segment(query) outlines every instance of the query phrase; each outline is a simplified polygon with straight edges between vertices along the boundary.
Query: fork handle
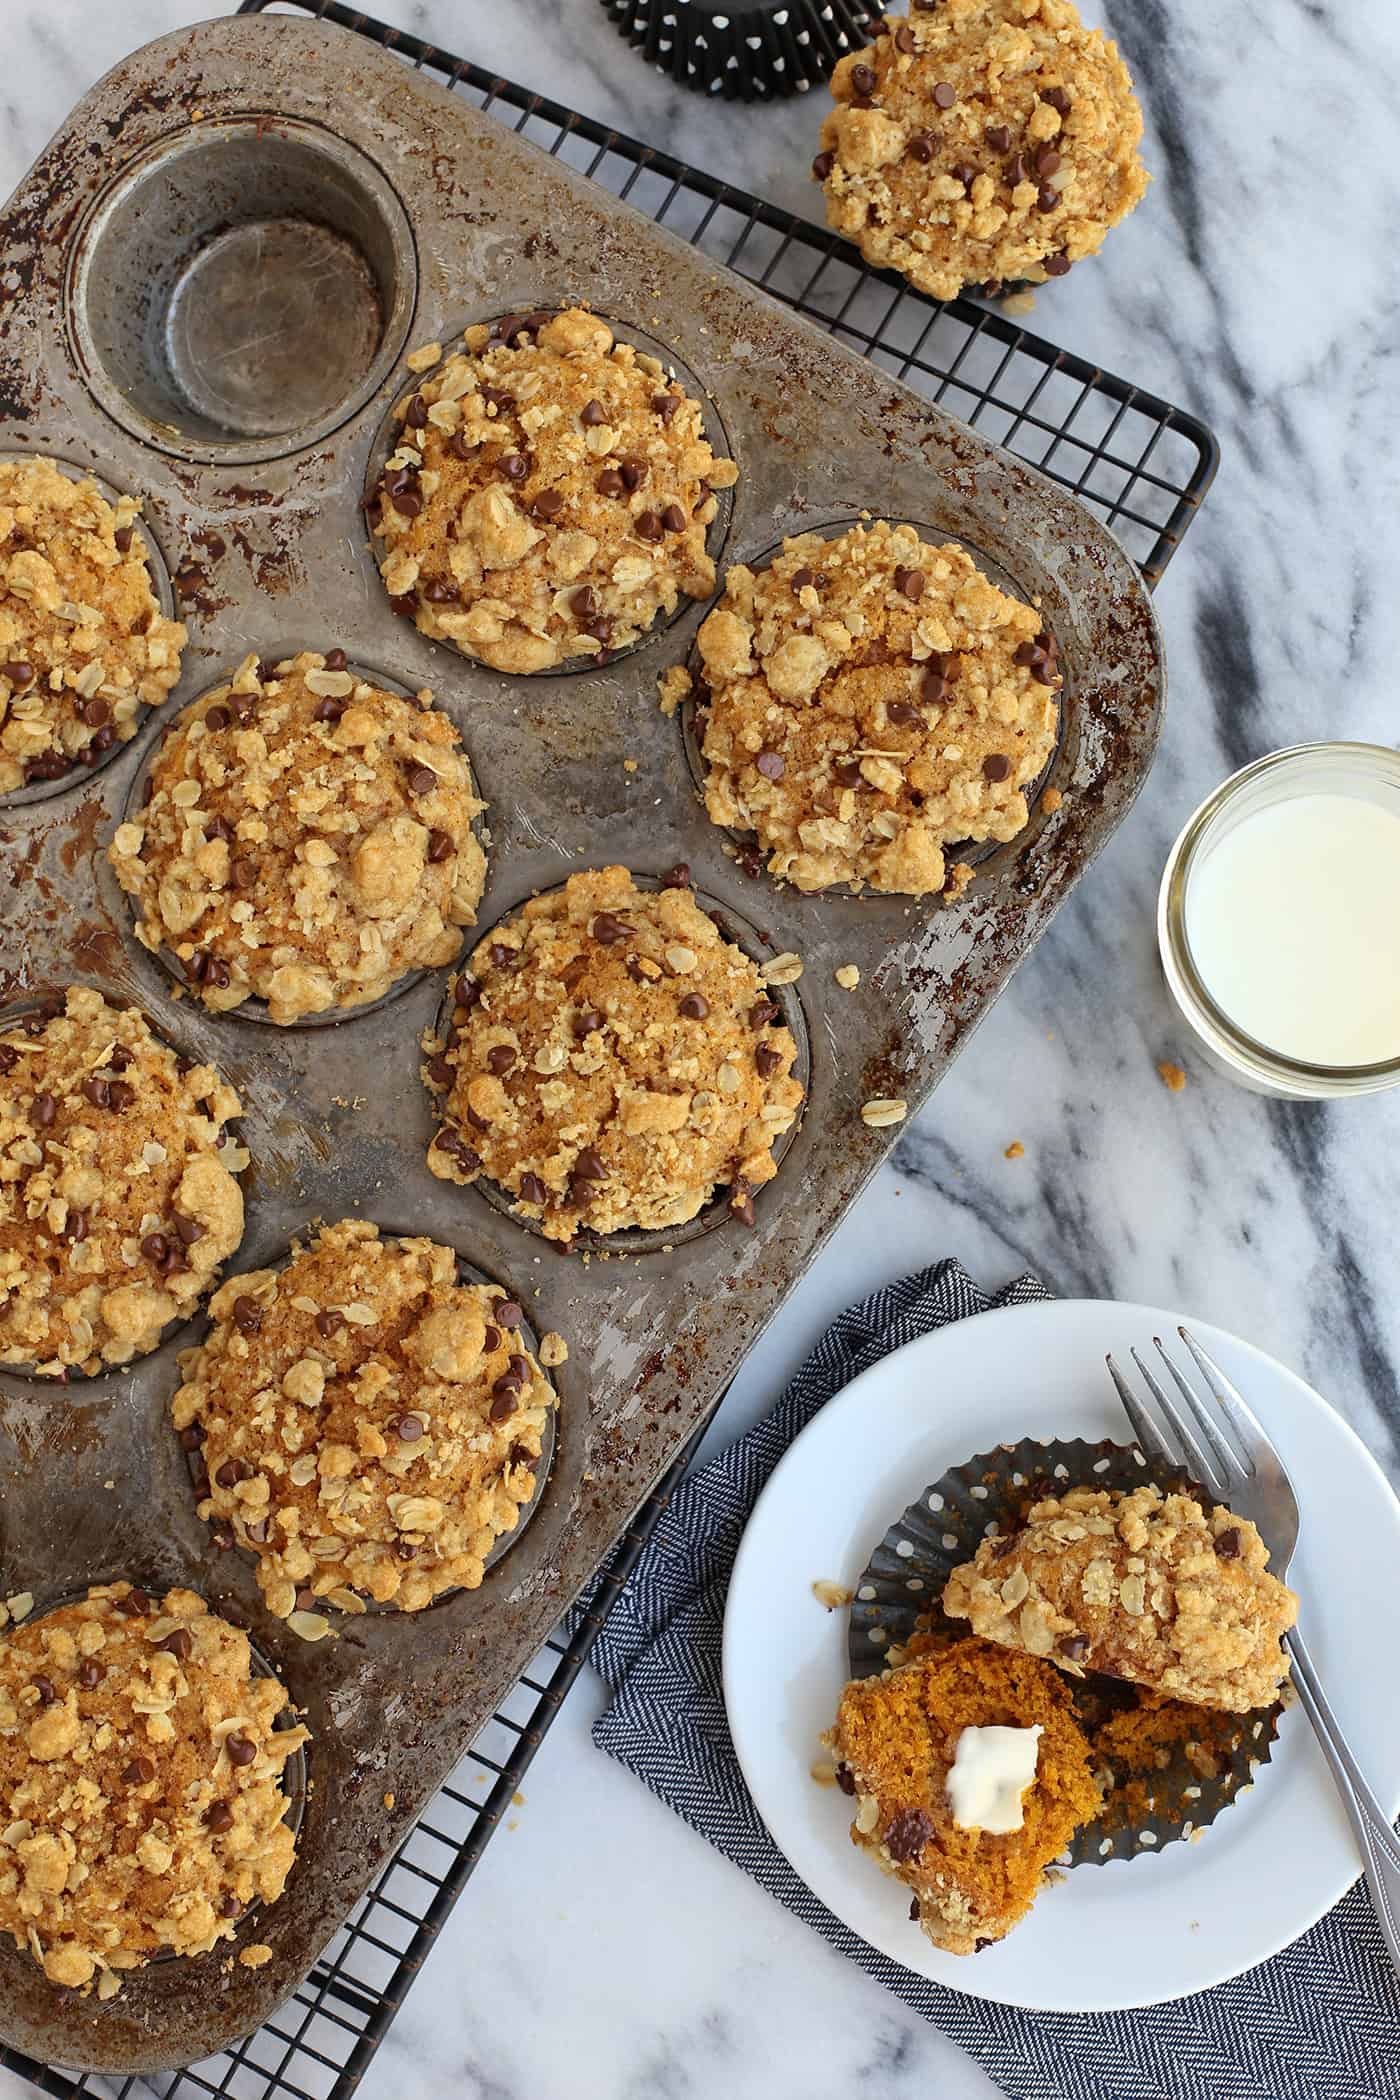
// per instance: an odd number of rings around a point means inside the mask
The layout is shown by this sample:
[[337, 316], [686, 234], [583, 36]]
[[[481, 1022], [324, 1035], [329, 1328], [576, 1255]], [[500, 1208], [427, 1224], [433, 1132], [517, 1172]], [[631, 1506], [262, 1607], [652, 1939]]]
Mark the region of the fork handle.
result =
[[1360, 1850], [1373, 1907], [1393, 1965], [1400, 1975], [1400, 1841], [1365, 1779], [1325, 1695], [1304, 1642], [1295, 1627], [1284, 1637], [1292, 1658], [1292, 1673], [1300, 1698], [1331, 1769]]

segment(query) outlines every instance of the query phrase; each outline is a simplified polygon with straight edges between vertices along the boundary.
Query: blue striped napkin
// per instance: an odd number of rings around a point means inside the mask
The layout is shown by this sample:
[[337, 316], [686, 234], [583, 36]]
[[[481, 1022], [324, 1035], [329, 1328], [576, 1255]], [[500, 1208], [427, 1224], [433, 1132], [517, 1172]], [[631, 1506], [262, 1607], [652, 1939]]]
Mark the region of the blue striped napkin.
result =
[[[1030, 1275], [989, 1296], [954, 1261], [945, 1261], [878, 1291], [834, 1322], [770, 1416], [680, 1487], [599, 1636], [592, 1658], [616, 1696], [593, 1729], [596, 1743], [631, 1769], [698, 1832], [840, 1951], [968, 2051], [1012, 2100], [1400, 2100], [1400, 1992], [1361, 1884], [1287, 1952], [1217, 1990], [1143, 2011], [1093, 2016], [1034, 2014], [993, 2005], [915, 1976], [874, 1950], [825, 1909], [778, 1852], [746, 1790], [728, 1733], [721, 1688], [721, 1634], [727, 1582], [744, 1524], [773, 1467], [826, 1400], [891, 1350], [949, 1323], [998, 1306], [1044, 1302], [1050, 1294]], [[1306, 1833], [1291, 1833], [1280, 1842], [1306, 1842]]]

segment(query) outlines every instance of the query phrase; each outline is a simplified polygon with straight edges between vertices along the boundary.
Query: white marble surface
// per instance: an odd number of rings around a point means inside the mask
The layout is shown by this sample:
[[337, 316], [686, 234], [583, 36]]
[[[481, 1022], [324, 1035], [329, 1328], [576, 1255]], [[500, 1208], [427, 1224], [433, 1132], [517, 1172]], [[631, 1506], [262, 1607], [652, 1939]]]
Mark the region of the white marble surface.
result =
[[[1030, 1265], [1062, 1292], [1170, 1301], [1265, 1343], [1333, 1396], [1390, 1468], [1400, 1471], [1400, 1245], [1394, 1231], [1400, 1095], [1338, 1108], [1276, 1107], [1234, 1091], [1197, 1066], [1173, 1023], [1155, 967], [1151, 906], [1167, 845], [1190, 808], [1227, 770], [1270, 747], [1315, 736], [1399, 739], [1400, 404], [1391, 363], [1400, 308], [1394, 234], [1400, 200], [1392, 83], [1400, 73], [1400, 9], [1390, 0], [1112, 0], [1104, 7], [1140, 80], [1156, 183], [1135, 221], [1040, 303], [1032, 325], [1204, 414], [1220, 435], [1226, 460], [1215, 492], [1158, 594], [1173, 688], [1161, 756], [1132, 816], [746, 1367], [715, 1432], [728, 1437], [764, 1408], [836, 1309], [913, 1262], [952, 1252], [989, 1283]], [[667, 2100], [926, 2095], [965, 2100], [994, 2091], [968, 2059], [818, 1943], [590, 1745], [598, 1694], [592, 1680], [579, 1685], [528, 1778], [525, 1804], [490, 1851], [363, 2087], [367, 2100]], [[762, 113], [688, 98], [642, 67], [590, 0], [378, 0], [382, 15], [805, 212], [818, 98]], [[184, 0], [0, 0], [0, 195], [9, 189], [81, 92], [126, 49], [209, 10]], [[1153, 1071], [1162, 1056], [1180, 1057], [1191, 1078], [1184, 1094], [1167, 1093]], [[26, 2089], [0, 2073], [3, 2100]]]

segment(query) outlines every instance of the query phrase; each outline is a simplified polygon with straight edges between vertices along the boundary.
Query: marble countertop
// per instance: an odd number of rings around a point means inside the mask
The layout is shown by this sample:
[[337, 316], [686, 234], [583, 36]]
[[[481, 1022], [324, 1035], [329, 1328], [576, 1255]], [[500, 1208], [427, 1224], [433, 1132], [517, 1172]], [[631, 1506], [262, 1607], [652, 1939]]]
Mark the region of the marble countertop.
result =
[[[1030, 1267], [1061, 1293], [1169, 1302], [1260, 1341], [1326, 1392], [1400, 1476], [1400, 1240], [1394, 1230], [1400, 1096], [1328, 1107], [1275, 1105], [1237, 1091], [1199, 1066], [1174, 1019], [1154, 959], [1153, 902], [1167, 847], [1190, 809], [1228, 770], [1273, 747], [1319, 736], [1398, 740], [1400, 399], [1393, 377], [1399, 175], [1392, 92], [1400, 65], [1400, 13], [1390, 0], [1109, 0], [1084, 12], [1113, 26], [1141, 87], [1154, 186], [1133, 222], [1039, 303], [1030, 325], [1200, 413], [1218, 431], [1225, 459], [1215, 491], [1157, 594], [1172, 682], [1161, 756], [1131, 816], [746, 1365], [711, 1435], [725, 1440], [767, 1407], [833, 1313], [883, 1279], [950, 1252], [990, 1285]], [[367, 2100], [682, 2100], [989, 2095], [995, 2090], [962, 2053], [830, 1952], [590, 1745], [600, 1692], [591, 1677], [578, 1685], [362, 2088]], [[815, 209], [807, 172], [823, 97], [760, 111], [685, 96], [632, 55], [591, 0], [378, 0], [379, 14], [804, 213]], [[84, 89], [127, 49], [211, 10], [188, 0], [5, 0], [0, 195], [9, 190]], [[1185, 1065], [1187, 1088], [1169, 1093], [1155, 1075], [1162, 1057]], [[0, 2100], [32, 2090], [0, 2072]]]

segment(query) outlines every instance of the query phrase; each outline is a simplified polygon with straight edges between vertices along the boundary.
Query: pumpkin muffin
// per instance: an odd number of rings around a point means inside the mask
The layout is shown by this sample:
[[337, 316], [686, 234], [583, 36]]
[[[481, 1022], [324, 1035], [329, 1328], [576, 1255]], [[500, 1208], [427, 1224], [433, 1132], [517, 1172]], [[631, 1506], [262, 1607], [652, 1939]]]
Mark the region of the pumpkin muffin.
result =
[[385, 544], [380, 569], [394, 609], [432, 639], [443, 640], [503, 672], [524, 673], [604, 659], [634, 642], [685, 596], [705, 597], [715, 585], [705, 536], [718, 511], [714, 493], [735, 483], [738, 468], [711, 450], [700, 407], [658, 360], [615, 338], [608, 324], [578, 307], [514, 317], [467, 329], [461, 349], [424, 374], [396, 407], [400, 433], [371, 503], [372, 529]]
[[74, 480], [53, 459], [38, 457], [22, 462], [0, 462], [0, 795], [37, 782], [60, 779], [76, 766], [91, 765], [115, 745], [134, 737], [144, 709], [158, 705], [178, 682], [186, 629], [163, 615], [152, 587], [145, 547], [134, 526], [141, 507], [134, 497], [110, 503], [92, 479]]
[[[755, 834], [770, 872], [809, 892], [839, 884], [913, 896], [960, 891], [972, 871], [944, 853], [953, 841], [1013, 839], [1029, 821], [1025, 790], [1041, 775], [1055, 747], [1060, 679], [1055, 641], [1036, 610], [998, 589], [960, 546], [928, 546], [911, 526], [876, 521], [827, 540], [813, 533], [789, 539], [766, 569], [730, 568], [721, 603], [700, 626], [697, 730], [706, 773], [705, 808], [715, 824]], [[662, 706], [669, 711], [692, 689], [688, 673], [678, 668], [662, 678]]]
[[1113, 43], [1085, 27], [1070, 0], [918, 0], [909, 16], [889, 17], [876, 44], [840, 59], [830, 82], [837, 107], [825, 120], [813, 174], [824, 186], [829, 221], [875, 266], [894, 269], [937, 299], [951, 298], [969, 284], [993, 293], [1012, 283], [1043, 283], [1099, 249], [1107, 233], [1142, 199], [1149, 179], [1136, 154], [1144, 126], [1129, 75]]
[[1105, 1672], [1190, 1704], [1236, 1712], [1270, 1706], [1289, 1673], [1281, 1636], [1296, 1620], [1298, 1599], [1267, 1570], [1268, 1552], [1254, 1525], [1219, 1506], [1206, 1513], [1192, 1497], [1144, 1485], [1130, 1492], [1078, 1487], [1032, 1504], [1022, 1529], [985, 1539], [973, 1560], [954, 1570], [943, 1591], [943, 1608], [982, 1638], [1053, 1661], [1064, 1669]]
[[[1087, 1743], [1071, 1712], [1068, 1687], [1050, 1665], [969, 1638], [874, 1677], [847, 1684], [834, 1727], [824, 1740], [837, 1760], [837, 1783], [856, 1800], [850, 1838], [912, 1892], [911, 1915], [936, 1947], [955, 1954], [969, 1954], [1005, 1936], [1029, 1910], [1044, 1882], [1045, 1870], [1099, 1808], [1100, 1792]], [[969, 1810], [977, 1790], [962, 1791], [965, 1774], [998, 1731], [1012, 1731], [1019, 1741], [1029, 1782], [991, 1827], [978, 1827]]]
[[425, 1239], [383, 1240], [371, 1222], [349, 1219], [322, 1229], [281, 1268], [232, 1277], [211, 1301], [212, 1329], [204, 1344], [183, 1353], [172, 1417], [194, 1462], [200, 1515], [256, 1555], [256, 1575], [270, 1611], [311, 1640], [328, 1631], [319, 1606], [363, 1613], [367, 1599], [416, 1612], [450, 1589], [479, 1587], [492, 1545], [515, 1528], [533, 1493], [553, 1389], [519, 1335], [522, 1308], [496, 1287], [460, 1282], [454, 1250]]
[[413, 699], [379, 689], [347, 667], [343, 650], [306, 653], [274, 665], [248, 656], [230, 682], [203, 696], [179, 716], [154, 760], [146, 805], [117, 827], [109, 855], [119, 883], [136, 901], [138, 937], [148, 949], [173, 953], [197, 997], [218, 1013], [260, 997], [271, 1020], [286, 1025], [332, 1009], [347, 1011], [383, 997], [404, 975], [455, 960], [485, 885], [485, 855], [470, 827], [482, 810], [456, 729], [425, 691]]
[[[286, 1822], [285, 1761], [309, 1739], [306, 1727], [276, 1725], [290, 1703], [280, 1683], [254, 1672], [249, 1640], [188, 1590], [172, 1589], [160, 1602], [124, 1581], [91, 1589], [85, 1598], [0, 1634], [0, 1927], [40, 1962], [49, 1981], [111, 1998], [123, 1976], [162, 1951], [194, 1956], [234, 1937], [237, 1919], [254, 1903], [279, 1899], [293, 1862], [296, 1838]], [[253, 1967], [268, 1952], [250, 1945], [242, 1957]]]
[[191, 1064], [154, 1035], [139, 1009], [111, 1006], [95, 988], [73, 987], [56, 1013], [34, 1013], [0, 1028], [0, 1364], [33, 1366], [46, 1377], [128, 1363], [156, 1347], [166, 1326], [191, 1312], [243, 1235], [243, 1201], [237, 1177], [249, 1160], [225, 1126], [242, 1111], [238, 1096], [209, 1064]]
[[482, 1174], [511, 1196], [515, 1210], [555, 1240], [570, 1241], [582, 1227], [601, 1233], [677, 1226], [694, 1217], [723, 1185], [735, 1214], [753, 1223], [752, 1193], [776, 1174], [772, 1145], [795, 1122], [804, 1091], [792, 1071], [797, 1046], [767, 988], [801, 970], [795, 957], [776, 958], [767, 976], [696, 902], [683, 869], [657, 891], [639, 890], [627, 868], [616, 866], [573, 876], [560, 889], [535, 898], [479, 945], [457, 985], [450, 1039], [430, 1055], [424, 1077], [444, 1095], [444, 1122], [429, 1150], [428, 1166], [440, 1178], [468, 1184]]

